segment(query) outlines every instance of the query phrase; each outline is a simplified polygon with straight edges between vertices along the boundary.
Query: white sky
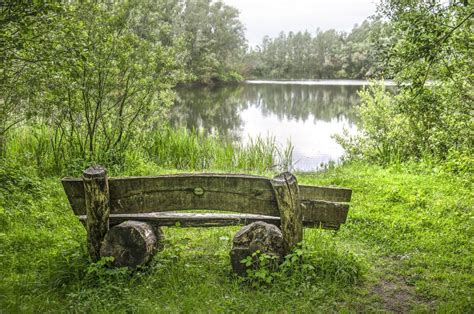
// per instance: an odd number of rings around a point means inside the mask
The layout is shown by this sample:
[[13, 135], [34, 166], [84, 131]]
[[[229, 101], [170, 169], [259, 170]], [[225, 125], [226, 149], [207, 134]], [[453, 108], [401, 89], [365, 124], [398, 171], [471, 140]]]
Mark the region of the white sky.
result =
[[263, 37], [267, 35], [274, 37], [278, 35], [280, 31], [307, 31], [314, 33], [318, 27], [322, 30], [334, 29], [339, 30], [350, 31], [355, 24], [360, 23], [369, 16], [375, 13], [377, 0], [222, 0], [223, 2], [236, 8], [240, 11], [240, 19], [244, 24], [246, 28], [246, 36], [250, 45], [254, 46], [260, 43]]

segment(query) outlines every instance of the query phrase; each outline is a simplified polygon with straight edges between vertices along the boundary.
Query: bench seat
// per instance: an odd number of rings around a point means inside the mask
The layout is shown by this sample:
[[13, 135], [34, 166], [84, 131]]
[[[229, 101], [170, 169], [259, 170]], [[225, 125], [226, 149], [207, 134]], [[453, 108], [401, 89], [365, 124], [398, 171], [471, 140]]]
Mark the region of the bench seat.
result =
[[[280, 217], [252, 214], [217, 213], [194, 213], [172, 212], [154, 212], [150, 213], [110, 214], [109, 221], [110, 226], [117, 225], [125, 221], [130, 220], [146, 222], [156, 226], [169, 226], [192, 227], [216, 227], [223, 226], [246, 225], [257, 221], [261, 221], [278, 226], [280, 226]], [[307, 227], [322, 227], [326, 229], [339, 229], [339, 223], [324, 222], [311, 220], [303, 220], [303, 225]], [[87, 215], [79, 215], [79, 218], [82, 223], [86, 223]]]

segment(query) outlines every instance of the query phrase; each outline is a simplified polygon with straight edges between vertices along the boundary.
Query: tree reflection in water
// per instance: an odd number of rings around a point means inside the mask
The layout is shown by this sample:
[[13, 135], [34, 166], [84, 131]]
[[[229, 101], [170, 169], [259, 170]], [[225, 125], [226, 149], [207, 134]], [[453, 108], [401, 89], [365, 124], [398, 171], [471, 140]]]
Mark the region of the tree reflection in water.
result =
[[309, 170], [317, 167], [320, 163], [338, 159], [342, 155], [342, 150], [327, 133], [340, 130], [344, 127], [355, 129], [354, 124], [356, 120], [354, 107], [360, 101], [357, 92], [363, 86], [325, 85], [269, 84], [250, 84], [244, 83], [240, 85], [211, 88], [182, 88], [177, 91], [177, 99], [170, 115], [171, 124], [176, 127], [186, 127], [190, 129], [197, 129], [208, 134], [218, 133], [231, 140], [245, 142], [251, 136], [275, 136], [278, 143], [285, 145], [290, 138], [294, 146], [294, 158], [301, 161], [296, 167], [301, 170]]

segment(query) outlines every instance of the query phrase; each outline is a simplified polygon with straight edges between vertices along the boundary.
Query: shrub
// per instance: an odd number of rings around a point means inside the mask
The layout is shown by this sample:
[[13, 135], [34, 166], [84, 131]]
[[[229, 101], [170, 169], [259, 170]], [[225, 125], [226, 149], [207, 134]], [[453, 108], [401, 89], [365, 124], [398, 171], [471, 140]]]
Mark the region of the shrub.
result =
[[360, 159], [380, 164], [390, 164], [404, 162], [410, 160], [420, 160], [427, 159], [436, 163], [448, 163], [445, 168], [455, 171], [466, 171], [472, 167], [473, 144], [472, 129], [473, 120], [469, 117], [466, 105], [454, 92], [454, 87], [444, 83], [435, 84], [423, 88], [415, 99], [406, 88], [401, 90], [397, 95], [393, 95], [385, 89], [384, 85], [379, 83], [370, 86], [360, 92], [361, 103], [357, 110], [360, 120], [359, 133], [352, 137], [347, 132], [335, 136], [337, 141], [342, 145], [346, 152], [346, 158], [350, 160]]
[[358, 107], [357, 112], [360, 119], [360, 133], [354, 136], [350, 136], [346, 131], [343, 135], [336, 135], [336, 140], [346, 150], [346, 158], [351, 159], [363, 159], [383, 164], [395, 162], [399, 162], [410, 155], [412, 140], [408, 129], [407, 120], [405, 116], [397, 112], [396, 104], [395, 100], [392, 96], [385, 88], [383, 84], [371, 85], [359, 93], [361, 100], [361, 105]]

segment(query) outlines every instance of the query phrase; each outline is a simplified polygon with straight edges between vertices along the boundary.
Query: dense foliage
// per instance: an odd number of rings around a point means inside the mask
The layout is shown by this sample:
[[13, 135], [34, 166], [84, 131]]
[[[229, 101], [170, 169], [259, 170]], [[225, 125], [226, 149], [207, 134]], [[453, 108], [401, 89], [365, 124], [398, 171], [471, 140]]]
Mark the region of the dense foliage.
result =
[[466, 2], [453, 1], [448, 4], [442, 1], [414, 1], [386, 0], [380, 6], [379, 12], [390, 19], [392, 38], [389, 45], [379, 53], [385, 58], [386, 70], [392, 72], [399, 85], [398, 94], [393, 97], [387, 94], [382, 87], [369, 89], [361, 94], [363, 102], [360, 110], [363, 130], [360, 136], [341, 141], [352, 158], [365, 158], [378, 162], [403, 161], [414, 159], [428, 158], [437, 161], [459, 162], [459, 167], [464, 171], [473, 169], [474, 129], [473, 111], [474, 97], [474, 81], [472, 62], [474, 56], [472, 24], [473, 6]]
[[0, 110], [0, 154], [5, 154], [8, 133], [13, 127], [46, 126], [53, 129], [48, 146], [52, 150], [59, 170], [61, 164], [74, 158], [89, 161], [101, 161], [111, 163], [122, 163], [127, 149], [131, 142], [137, 138], [137, 131], [151, 131], [164, 122], [166, 110], [172, 104], [174, 96], [173, 87], [178, 83], [197, 82], [211, 84], [217, 81], [233, 81], [242, 79], [236, 71], [245, 46], [242, 25], [238, 19], [238, 12], [220, 1], [200, 0], [153, 1], [149, 0], [136, 0], [120, 2], [94, 2], [70, 1], [62, 3], [9, 1], [1, 5]]
[[187, 69], [190, 73], [189, 81], [195, 81], [208, 84], [221, 81], [226, 82], [239, 81], [243, 79], [239, 72], [239, 70], [246, 46], [246, 41], [244, 35], [244, 27], [238, 18], [239, 12], [234, 8], [226, 5], [219, 1], [214, 3], [212, 0], [175, 0], [182, 8], [184, 5], [184, 13], [177, 16], [182, 28], [177, 33], [185, 35], [185, 46], [188, 53], [188, 57], [186, 61]]
[[63, 12], [60, 6], [51, 4], [40, 4], [36, 2], [30, 5], [14, 1], [1, 5], [0, 25], [0, 157], [4, 151], [7, 132], [25, 119], [30, 113], [36, 110], [37, 105], [33, 103], [40, 91], [39, 84], [48, 74], [44, 76], [46, 65], [54, 59], [50, 53], [55, 43], [50, 38], [55, 31], [57, 25], [56, 21], [62, 18]]
[[380, 73], [383, 68], [377, 63], [376, 48], [389, 38], [386, 34], [387, 26], [379, 20], [370, 21], [366, 20], [360, 25], [356, 25], [350, 33], [333, 30], [322, 31], [318, 29], [314, 35], [307, 31], [287, 34], [283, 32], [276, 38], [265, 37], [260, 45], [250, 52], [247, 57], [248, 76], [263, 78], [292, 79], [330, 79], [334, 78], [359, 79], [370, 77]]

